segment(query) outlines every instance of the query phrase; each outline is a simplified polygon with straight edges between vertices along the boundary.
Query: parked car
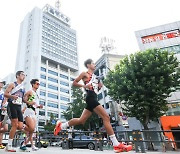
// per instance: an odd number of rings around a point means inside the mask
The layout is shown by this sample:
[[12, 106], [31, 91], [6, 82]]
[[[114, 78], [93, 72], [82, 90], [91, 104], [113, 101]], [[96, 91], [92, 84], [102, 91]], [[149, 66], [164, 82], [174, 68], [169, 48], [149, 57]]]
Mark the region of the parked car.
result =
[[60, 146], [61, 148], [62, 144], [62, 140], [58, 141], [60, 142], [53, 142], [52, 141], [51, 146]]
[[76, 148], [87, 148], [91, 150], [94, 150], [95, 146], [95, 142], [93, 138], [89, 136], [85, 135], [77, 135], [73, 140], [73, 147]]
[[44, 147], [42, 148], [47, 148], [49, 144], [50, 143], [44, 140], [39, 140], [41, 141], [36, 143], [38, 144], [36, 146], [39, 148]]

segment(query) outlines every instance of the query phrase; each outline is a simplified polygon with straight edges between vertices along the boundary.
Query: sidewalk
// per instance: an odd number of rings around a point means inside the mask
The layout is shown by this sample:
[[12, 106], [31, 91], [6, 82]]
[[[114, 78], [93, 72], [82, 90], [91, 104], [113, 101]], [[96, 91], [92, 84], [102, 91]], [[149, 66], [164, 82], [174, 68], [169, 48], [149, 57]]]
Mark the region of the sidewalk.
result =
[[[56, 147], [50, 147], [46, 148], [42, 148], [37, 151], [24, 152], [20, 151], [19, 150], [17, 147], [17, 152], [10, 152], [11, 153], [21, 154], [22, 153], [27, 153], [32, 154], [30, 153], [41, 154], [93, 154], [91, 153], [98, 154], [114, 154], [114, 152], [110, 150], [98, 151], [91, 150], [85, 149], [81, 149], [65, 150], [60, 149], [62, 148]], [[165, 153], [170, 154], [176, 154], [180, 153], [179, 151], [175, 152], [177, 151], [169, 151]], [[161, 154], [165, 152], [163, 152], [146, 152], [146, 154]], [[135, 154], [135, 151], [130, 151], [132, 152], [121, 152], [121, 154]], [[0, 149], [0, 154], [5, 154], [10, 153], [8, 152], [7, 152], [3, 149], [4, 150]], [[30, 149], [29, 147], [28, 149]]]

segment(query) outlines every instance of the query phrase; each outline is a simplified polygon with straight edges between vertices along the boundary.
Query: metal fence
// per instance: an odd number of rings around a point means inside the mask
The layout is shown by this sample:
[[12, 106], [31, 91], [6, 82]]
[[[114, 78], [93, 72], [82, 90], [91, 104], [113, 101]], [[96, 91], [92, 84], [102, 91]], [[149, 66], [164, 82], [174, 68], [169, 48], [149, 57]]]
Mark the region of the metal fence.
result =
[[[90, 131], [61, 131], [58, 136], [54, 136], [52, 132], [35, 132], [34, 139], [36, 147], [37, 145], [40, 149], [41, 147], [54, 146], [61, 146], [63, 150], [64, 149], [73, 149], [77, 141], [78, 142], [86, 142], [91, 141], [91, 147], [87, 147], [91, 150], [100, 150], [102, 151], [106, 149], [106, 150], [113, 149], [112, 144], [106, 132]], [[169, 130], [165, 131], [151, 130], [127, 130], [125, 131], [119, 131], [115, 132], [116, 135], [119, 141], [123, 142], [125, 144], [129, 144], [133, 145], [133, 149], [137, 152], [141, 152], [143, 153], [147, 151], [148, 150], [165, 152], [169, 150], [176, 150], [180, 149], [180, 140], [175, 139], [177, 138], [176, 137], [172, 138], [168, 138], [168, 134], [172, 134], [175, 133], [178, 137], [178, 134], [180, 139], [180, 130]], [[15, 146], [19, 146], [24, 140], [25, 136], [20, 132], [17, 132], [13, 141], [13, 145]], [[8, 134], [7, 132], [3, 139], [3, 141], [7, 141], [8, 139]], [[77, 135], [80, 138], [76, 139]], [[89, 137], [87, 138], [83, 138], [84, 136]]]

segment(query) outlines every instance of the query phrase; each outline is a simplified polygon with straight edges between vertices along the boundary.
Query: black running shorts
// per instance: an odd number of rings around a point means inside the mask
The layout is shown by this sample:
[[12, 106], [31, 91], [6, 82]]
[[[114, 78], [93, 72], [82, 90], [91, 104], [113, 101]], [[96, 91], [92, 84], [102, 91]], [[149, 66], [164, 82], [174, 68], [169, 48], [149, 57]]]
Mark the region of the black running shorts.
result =
[[2, 110], [0, 108], [0, 121], [2, 121], [2, 115], [1, 114]]
[[14, 104], [11, 102], [9, 102], [8, 105], [7, 109], [8, 115], [10, 119], [18, 119], [19, 122], [23, 122], [23, 117], [21, 109], [21, 105]]
[[87, 92], [86, 101], [86, 105], [87, 103], [86, 109], [92, 112], [93, 112], [93, 109], [97, 107], [99, 104], [100, 106], [100, 104], [97, 99], [97, 94], [93, 91], [88, 90]]

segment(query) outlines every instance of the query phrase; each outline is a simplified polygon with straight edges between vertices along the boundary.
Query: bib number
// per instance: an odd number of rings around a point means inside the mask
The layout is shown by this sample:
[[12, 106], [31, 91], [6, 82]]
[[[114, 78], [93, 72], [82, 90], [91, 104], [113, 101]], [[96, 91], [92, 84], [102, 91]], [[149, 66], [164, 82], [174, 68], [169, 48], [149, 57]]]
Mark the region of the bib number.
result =
[[22, 103], [22, 98], [20, 97], [19, 96], [17, 100], [13, 100], [12, 103], [14, 104], [21, 105]]

